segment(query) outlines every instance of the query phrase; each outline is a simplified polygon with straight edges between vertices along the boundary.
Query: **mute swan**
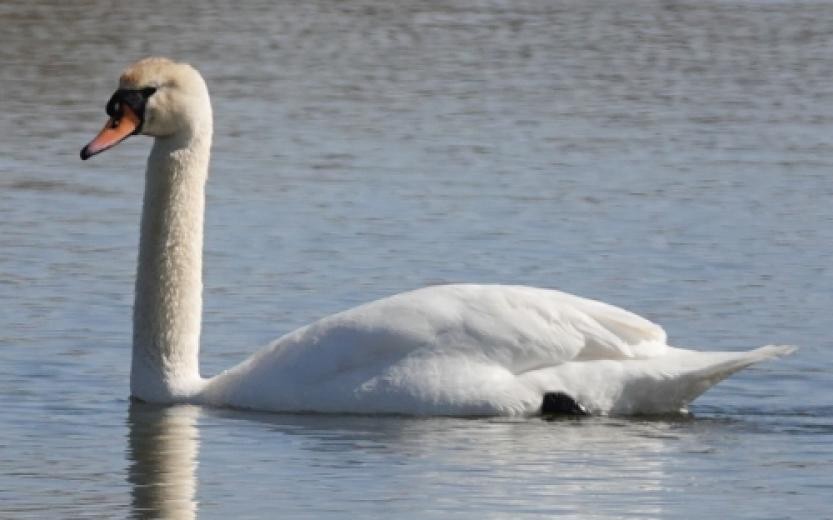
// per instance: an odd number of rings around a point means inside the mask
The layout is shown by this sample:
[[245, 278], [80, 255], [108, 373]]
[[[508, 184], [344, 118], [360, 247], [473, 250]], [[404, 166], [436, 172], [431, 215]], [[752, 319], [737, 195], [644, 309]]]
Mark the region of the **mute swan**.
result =
[[791, 353], [794, 347], [770, 345], [746, 352], [698, 352], [668, 346], [663, 328], [639, 316], [607, 304], [548, 289], [493, 285], [452, 285], [428, 287], [384, 298], [325, 318], [287, 334], [237, 366], [211, 378], [201, 378], [198, 367], [201, 309], [204, 194], [212, 135], [212, 114], [208, 91], [201, 75], [191, 66], [161, 58], [144, 58], [126, 69], [105, 109], [110, 119], [98, 135], [80, 153], [85, 160], [137, 133], [152, 136], [155, 140], [147, 162], [133, 320], [131, 395], [140, 400], [163, 403], [187, 403], [292, 412], [388, 413], [422, 415], [532, 415], [543, 412], [614, 414], [644, 414], [684, 412], [687, 404], [717, 382], [753, 363]]

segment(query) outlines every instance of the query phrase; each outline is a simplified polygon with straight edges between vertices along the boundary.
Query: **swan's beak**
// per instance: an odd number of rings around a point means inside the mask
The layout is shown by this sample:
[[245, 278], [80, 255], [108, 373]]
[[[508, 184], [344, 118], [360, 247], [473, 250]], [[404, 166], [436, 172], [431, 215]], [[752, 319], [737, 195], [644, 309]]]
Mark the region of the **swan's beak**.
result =
[[81, 159], [85, 160], [116, 145], [134, 133], [135, 133], [141, 122], [140, 117], [126, 104], [122, 106], [122, 112], [119, 116], [111, 118], [95, 138], [81, 150], [80, 155]]

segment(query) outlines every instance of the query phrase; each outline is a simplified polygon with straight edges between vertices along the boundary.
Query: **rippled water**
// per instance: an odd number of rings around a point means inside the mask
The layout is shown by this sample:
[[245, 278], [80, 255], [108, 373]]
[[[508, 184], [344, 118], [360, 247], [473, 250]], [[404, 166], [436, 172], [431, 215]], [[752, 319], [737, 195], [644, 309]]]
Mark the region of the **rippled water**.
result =
[[[830, 2], [640, 1], [417, 1], [205, 2], [0, 2], [2, 116], [0, 120], [0, 518], [176, 518], [355, 517], [830, 518], [833, 507], [833, 424], [831, 335], [833, 231], [833, 6]], [[213, 97], [216, 120], [215, 150], [208, 194], [203, 372], [216, 373], [282, 333], [328, 313], [394, 292], [443, 281], [506, 282], [555, 287], [622, 305], [663, 324], [676, 344], [731, 350], [771, 343], [798, 343], [798, 355], [744, 372], [705, 395], [691, 407], [696, 417], [643, 420], [599, 418], [577, 421], [427, 419], [257, 414], [208, 409], [130, 405], [127, 398], [132, 290], [146, 139], [136, 138], [85, 164], [76, 155], [104, 121], [103, 107], [123, 66], [149, 53], [189, 60], [204, 72]]]

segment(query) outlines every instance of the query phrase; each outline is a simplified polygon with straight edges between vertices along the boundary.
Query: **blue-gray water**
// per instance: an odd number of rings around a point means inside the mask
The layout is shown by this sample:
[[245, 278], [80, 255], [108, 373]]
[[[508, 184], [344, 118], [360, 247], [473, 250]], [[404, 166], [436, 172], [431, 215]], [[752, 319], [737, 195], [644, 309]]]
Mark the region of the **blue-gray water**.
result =
[[[80, 2], [13, 0], [0, 4], [0, 518], [189, 518], [519, 518], [831, 518], [833, 491], [833, 315], [833, 2], [460, 0], [259, 2]], [[427, 419], [259, 414], [186, 407], [130, 406], [127, 398], [133, 276], [147, 139], [136, 137], [84, 164], [77, 152], [105, 122], [103, 108], [124, 65], [151, 53], [190, 61], [203, 71], [213, 96], [216, 134], [207, 213], [202, 372], [217, 373], [280, 334], [324, 315], [393, 292], [445, 281], [520, 283], [559, 288], [622, 305], [663, 324], [676, 344], [731, 351], [771, 343], [797, 343], [797, 355], [743, 372], [705, 395], [693, 405], [694, 418], [639, 420], [596, 418], [578, 421]]]

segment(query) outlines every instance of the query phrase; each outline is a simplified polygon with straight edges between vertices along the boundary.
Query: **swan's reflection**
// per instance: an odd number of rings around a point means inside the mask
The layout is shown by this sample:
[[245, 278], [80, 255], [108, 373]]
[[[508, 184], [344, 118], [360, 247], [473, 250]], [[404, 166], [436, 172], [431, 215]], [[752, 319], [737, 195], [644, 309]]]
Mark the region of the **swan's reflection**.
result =
[[[185, 406], [161, 407], [133, 403], [128, 411], [130, 475], [133, 518], [196, 518], [196, 472], [199, 442], [197, 421], [224, 432], [234, 430], [233, 442], [222, 436], [211, 438], [212, 447], [206, 465], [223, 468], [224, 478], [210, 482], [213, 494], [224, 496], [222, 507], [254, 517], [268, 517], [269, 501], [279, 501], [284, 511], [324, 516], [336, 506], [365, 517], [377, 513], [381, 503], [391, 516], [406, 516], [428, 498], [437, 503], [435, 514], [462, 512], [472, 498], [487, 501], [495, 512], [509, 517], [521, 510], [604, 518], [663, 516], [666, 494], [682, 490], [669, 471], [668, 462], [679, 459], [678, 450], [691, 443], [697, 444], [695, 423], [690, 420], [637, 421], [608, 418], [546, 422], [539, 420], [425, 418], [270, 414]], [[259, 450], [241, 450], [240, 445], [259, 446]]]
[[199, 439], [196, 424], [200, 409], [194, 406], [179, 406], [163, 407], [134, 402], [129, 407], [128, 421], [129, 431], [128, 458], [130, 462], [128, 478], [132, 488], [132, 518], [192, 519], [196, 517], [197, 506], [195, 495], [197, 485], [196, 472]]
[[[674, 417], [661, 420], [639, 420], [595, 417], [581, 420], [559, 420], [487, 418], [476, 419], [306, 415], [287, 415], [205, 408], [204, 422], [226, 425], [249, 444], [265, 447], [256, 453], [212, 449], [212, 464], [220, 464], [236, 483], [243, 479], [250, 483], [249, 492], [292, 488], [292, 493], [281, 494], [281, 506], [287, 511], [300, 511], [324, 517], [331, 507], [342, 507], [359, 517], [376, 515], [380, 503], [390, 517], [407, 516], [430, 501], [433, 505], [430, 516], [458, 514], [477, 502], [487, 503], [495, 515], [511, 518], [523, 511], [534, 511], [543, 516], [569, 514], [581, 518], [662, 517], [665, 495], [677, 488], [667, 464], [690, 435], [691, 419]], [[235, 505], [236, 510], [249, 507], [252, 517], [263, 513], [249, 496], [248, 503]], [[234, 496], [234, 487], [223, 496]]]

